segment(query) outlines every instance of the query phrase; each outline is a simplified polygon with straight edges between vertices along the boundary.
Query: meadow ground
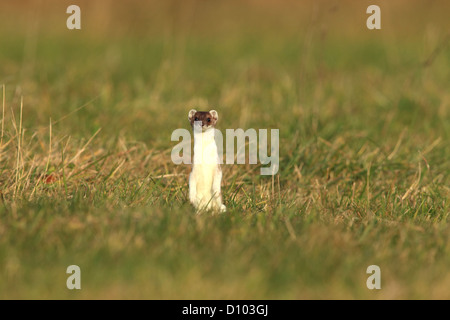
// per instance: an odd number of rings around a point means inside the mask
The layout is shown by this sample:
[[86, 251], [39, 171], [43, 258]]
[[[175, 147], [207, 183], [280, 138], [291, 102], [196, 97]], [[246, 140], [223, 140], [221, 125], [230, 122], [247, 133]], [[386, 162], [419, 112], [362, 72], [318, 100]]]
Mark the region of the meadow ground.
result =
[[[267, 1], [178, 1], [118, 4], [112, 1], [73, 1], [81, 7], [82, 30], [66, 29], [66, 4], [59, 1], [1, 2], [0, 7], [0, 91], [2, 112], [0, 154], [0, 298], [30, 299], [117, 298], [172, 299], [410, 299], [450, 299], [450, 201], [450, 41], [449, 4], [442, 1], [396, 1], [388, 4], [380, 1], [287, 1], [283, 4]], [[260, 165], [223, 165], [223, 195], [229, 212], [218, 215], [196, 215], [187, 198], [189, 165], [173, 165], [169, 154], [176, 143], [169, 139], [174, 128], [189, 128], [187, 113], [191, 107], [208, 110], [212, 106], [220, 113], [219, 129], [233, 128], [280, 129], [280, 169], [275, 177], [259, 175]], [[371, 31], [366, 28], [366, 6], [378, 3], [382, 9], [382, 30]], [[66, 267], [73, 264], [81, 267], [82, 290], [66, 289]], [[381, 290], [369, 290], [366, 285], [368, 265], [378, 265], [381, 270]]]

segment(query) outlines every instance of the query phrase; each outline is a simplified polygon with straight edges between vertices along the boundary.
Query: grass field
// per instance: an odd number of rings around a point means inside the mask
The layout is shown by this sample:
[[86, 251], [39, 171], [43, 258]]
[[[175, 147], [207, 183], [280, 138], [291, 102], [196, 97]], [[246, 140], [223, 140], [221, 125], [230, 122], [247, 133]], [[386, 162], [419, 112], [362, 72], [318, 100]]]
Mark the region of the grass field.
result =
[[[59, 1], [29, 1], [0, 3], [0, 91], [2, 111], [0, 154], [0, 299], [389, 299], [450, 299], [450, 39], [449, 4], [442, 1], [313, 1], [281, 3], [268, 1], [179, 1], [155, 2], [127, 1], [127, 5], [109, 1], [72, 1], [81, 7], [82, 30], [67, 30], [67, 3]], [[280, 168], [276, 177], [259, 175], [260, 165], [224, 165], [222, 187], [227, 214], [196, 215], [188, 200], [188, 165], [173, 165], [169, 154], [176, 143], [169, 140], [173, 129], [190, 127], [186, 115], [191, 108], [219, 111], [218, 129], [280, 129]], [[382, 30], [366, 29], [366, 8], [371, 4], [381, 5]], [[66, 289], [66, 267], [73, 264], [81, 266], [81, 290]], [[381, 290], [369, 290], [366, 285], [368, 265], [378, 265], [381, 270]]]

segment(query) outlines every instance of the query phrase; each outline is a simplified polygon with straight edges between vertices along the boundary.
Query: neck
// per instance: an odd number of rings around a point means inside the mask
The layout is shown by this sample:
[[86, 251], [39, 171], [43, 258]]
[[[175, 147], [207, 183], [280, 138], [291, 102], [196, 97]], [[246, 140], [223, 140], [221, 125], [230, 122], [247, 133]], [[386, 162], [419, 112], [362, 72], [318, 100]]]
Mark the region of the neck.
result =
[[215, 130], [213, 127], [206, 130], [207, 131], [197, 130], [195, 127], [193, 131], [194, 133], [194, 142], [196, 139], [209, 140], [214, 139]]

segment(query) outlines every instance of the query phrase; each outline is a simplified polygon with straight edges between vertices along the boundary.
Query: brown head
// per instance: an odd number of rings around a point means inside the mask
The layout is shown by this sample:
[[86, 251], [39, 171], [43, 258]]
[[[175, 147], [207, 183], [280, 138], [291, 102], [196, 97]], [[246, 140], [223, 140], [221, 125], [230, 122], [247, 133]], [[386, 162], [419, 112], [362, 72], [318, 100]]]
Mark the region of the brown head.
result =
[[197, 111], [193, 109], [189, 111], [188, 118], [190, 122], [192, 127], [195, 125], [201, 125], [202, 129], [202, 131], [204, 131], [210, 128], [214, 128], [218, 120], [218, 115], [217, 111], [213, 110], [207, 111]]

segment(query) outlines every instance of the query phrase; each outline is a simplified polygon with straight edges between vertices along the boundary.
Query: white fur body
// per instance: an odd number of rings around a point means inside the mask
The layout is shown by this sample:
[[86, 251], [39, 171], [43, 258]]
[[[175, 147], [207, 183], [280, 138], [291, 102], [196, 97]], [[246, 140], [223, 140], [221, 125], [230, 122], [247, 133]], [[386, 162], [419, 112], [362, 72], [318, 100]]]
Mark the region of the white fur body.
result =
[[189, 179], [189, 195], [191, 203], [196, 207], [198, 211], [203, 210], [226, 211], [226, 207], [222, 204], [221, 186], [222, 172], [220, 166], [216, 143], [214, 137], [215, 128], [213, 127], [204, 131], [194, 129], [194, 156], [192, 170]]

